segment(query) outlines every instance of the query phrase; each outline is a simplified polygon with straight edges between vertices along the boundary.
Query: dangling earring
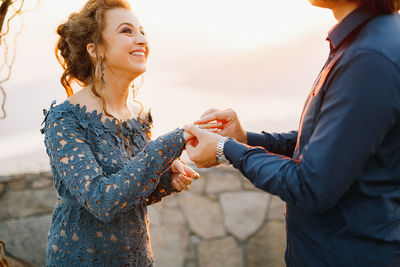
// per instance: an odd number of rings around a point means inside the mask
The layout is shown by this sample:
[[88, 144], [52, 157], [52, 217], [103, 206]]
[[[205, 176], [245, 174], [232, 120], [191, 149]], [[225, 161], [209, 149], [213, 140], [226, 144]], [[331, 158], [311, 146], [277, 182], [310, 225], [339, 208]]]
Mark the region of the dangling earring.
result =
[[135, 99], [138, 94], [139, 89], [140, 89], [144, 82], [144, 76], [142, 75], [141, 74], [140, 79], [141, 79], [139, 85], [137, 85], [139, 84], [134, 82], [138, 79], [135, 79], [131, 84], [131, 89], [132, 87], [134, 102], [135, 100]]
[[135, 83], [134, 82], [131, 83], [132, 93], [133, 100], [134, 102], [136, 98]]
[[104, 68], [103, 57], [100, 58], [100, 62], [101, 78], [101, 90], [103, 90], [105, 82], [104, 79]]

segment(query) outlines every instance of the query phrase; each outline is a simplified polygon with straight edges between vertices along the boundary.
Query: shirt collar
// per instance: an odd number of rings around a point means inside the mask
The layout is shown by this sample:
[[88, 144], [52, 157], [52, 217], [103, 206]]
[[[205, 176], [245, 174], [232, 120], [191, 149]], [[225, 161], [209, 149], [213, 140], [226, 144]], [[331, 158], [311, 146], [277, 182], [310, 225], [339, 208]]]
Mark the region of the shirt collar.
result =
[[355, 10], [344, 18], [341, 22], [337, 24], [329, 31], [327, 39], [330, 43], [333, 49], [337, 49], [344, 40], [357, 28], [362, 24], [370, 19], [376, 15], [362, 7]]

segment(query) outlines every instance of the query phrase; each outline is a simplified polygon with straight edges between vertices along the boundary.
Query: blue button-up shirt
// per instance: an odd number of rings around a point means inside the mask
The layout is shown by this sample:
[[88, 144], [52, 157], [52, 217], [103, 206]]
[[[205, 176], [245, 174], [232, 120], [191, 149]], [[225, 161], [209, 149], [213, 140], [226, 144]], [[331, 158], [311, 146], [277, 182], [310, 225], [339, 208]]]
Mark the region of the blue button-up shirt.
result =
[[316, 80], [305, 104], [300, 121], [299, 130], [284, 134], [248, 133], [248, 147], [233, 140], [227, 142], [224, 147], [225, 156], [257, 187], [278, 196], [286, 202], [286, 217], [287, 239], [286, 261], [288, 266], [400, 266], [400, 15], [375, 15], [360, 8], [350, 14], [329, 32], [328, 39], [331, 49], [330, 56]]

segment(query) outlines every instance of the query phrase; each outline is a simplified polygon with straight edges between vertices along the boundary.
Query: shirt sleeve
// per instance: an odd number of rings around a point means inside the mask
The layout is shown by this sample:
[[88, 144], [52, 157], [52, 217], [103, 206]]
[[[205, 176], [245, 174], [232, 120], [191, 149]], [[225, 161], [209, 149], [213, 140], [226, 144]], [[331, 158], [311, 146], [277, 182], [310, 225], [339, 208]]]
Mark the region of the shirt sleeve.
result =
[[362, 50], [357, 52], [347, 64], [337, 70], [331, 84], [325, 95], [320, 111], [316, 119], [316, 127], [307, 145], [305, 145], [298, 161], [284, 156], [274, 154], [262, 148], [249, 147], [232, 140], [225, 144], [224, 151], [233, 164], [237, 168], [257, 187], [278, 196], [290, 205], [307, 212], [323, 212], [335, 206], [356, 179], [361, 176], [369, 157], [375, 153], [390, 130], [396, 126], [400, 118], [400, 72], [398, 66], [384, 56], [371, 51]]
[[180, 156], [184, 147], [183, 130], [177, 129], [148, 143], [143, 150], [128, 162], [124, 166], [120, 171], [110, 175], [106, 175], [95, 158], [84, 136], [80, 130], [74, 117], [66, 113], [52, 112], [56, 107], [49, 111], [44, 131], [46, 148], [53, 169], [58, 173], [62, 183], [70, 194], [77, 199], [78, 203], [101, 221], [109, 222], [117, 215], [130, 209], [134, 206], [146, 204], [148, 197], [156, 190], [163, 173], [167, 171], [173, 161]]
[[253, 146], [260, 146], [264, 148], [273, 153], [287, 156], [288, 157], [292, 157], [296, 146], [297, 141], [297, 137], [298, 131], [292, 131], [288, 133], [267, 133], [263, 131], [262, 133], [247, 132], [248, 141], [248, 145]]

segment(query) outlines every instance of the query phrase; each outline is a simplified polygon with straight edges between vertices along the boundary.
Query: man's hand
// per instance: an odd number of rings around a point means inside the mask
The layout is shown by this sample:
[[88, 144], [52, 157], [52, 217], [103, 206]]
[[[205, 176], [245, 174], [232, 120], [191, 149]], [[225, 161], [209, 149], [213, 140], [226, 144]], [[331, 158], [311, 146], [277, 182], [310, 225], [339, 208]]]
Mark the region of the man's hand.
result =
[[171, 168], [171, 181], [173, 188], [180, 192], [183, 190], [189, 190], [190, 188], [190, 184], [192, 183], [192, 179], [197, 179], [199, 178], [199, 174], [180, 160], [176, 160], [172, 163]]
[[247, 133], [243, 128], [235, 111], [231, 109], [223, 110], [223, 111], [216, 109], [210, 109], [204, 113], [199, 120], [194, 123], [199, 125], [212, 122], [213, 121], [217, 121], [217, 123], [222, 123], [222, 125], [218, 127], [221, 130], [217, 133], [223, 136], [231, 137], [235, 139], [239, 142], [247, 144]]
[[[220, 131], [219, 128], [220, 127], [222, 126], [222, 123], [206, 123], [202, 124], [197, 124], [198, 127], [202, 129], [205, 129], [212, 132], [218, 132]], [[186, 131], [184, 131], [183, 134], [183, 136], [186, 144], [190, 139], [194, 138], [194, 136]]]
[[209, 131], [201, 129], [193, 125], [185, 125], [184, 128], [185, 132], [195, 137], [189, 140], [186, 144], [186, 150], [191, 160], [195, 163], [197, 167], [202, 168], [206, 168], [218, 165], [218, 162], [216, 156], [216, 150], [218, 142], [221, 137], [217, 134]]

